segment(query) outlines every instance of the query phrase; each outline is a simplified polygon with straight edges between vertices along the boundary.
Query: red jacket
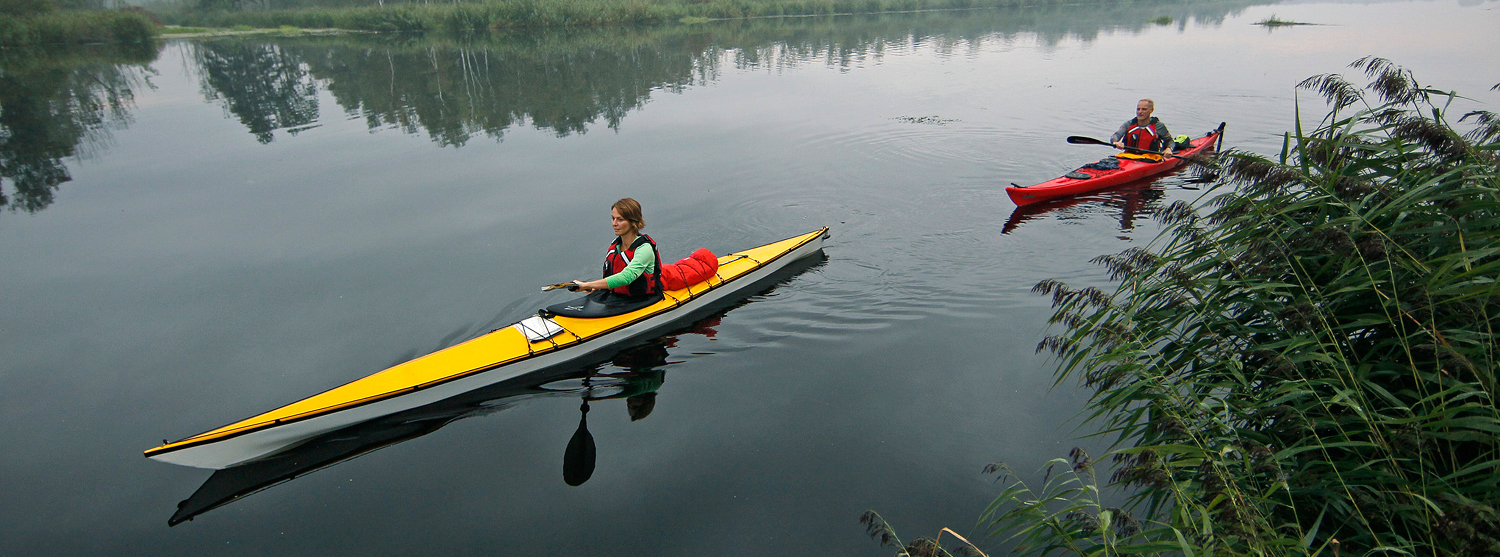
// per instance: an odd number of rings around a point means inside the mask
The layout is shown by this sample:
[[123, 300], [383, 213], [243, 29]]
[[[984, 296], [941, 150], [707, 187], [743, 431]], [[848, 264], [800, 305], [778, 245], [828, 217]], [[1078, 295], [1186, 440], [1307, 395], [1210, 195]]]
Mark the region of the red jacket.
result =
[[663, 287], [660, 276], [661, 264], [660, 252], [655, 242], [647, 235], [641, 233], [629, 247], [622, 250], [620, 238], [616, 238], [610, 245], [607, 251], [603, 268], [603, 277], [607, 278], [624, 270], [632, 259], [637, 248], [646, 243], [652, 246], [655, 257], [654, 265], [631, 283], [611, 290], [622, 295], [641, 296], [662, 293]]
[[1160, 151], [1172, 141], [1170, 133], [1165, 125], [1160, 122], [1158, 118], [1152, 117], [1147, 125], [1143, 126], [1138, 124], [1134, 118], [1127, 121], [1119, 128], [1111, 138], [1111, 142], [1123, 141], [1125, 146], [1143, 150]]

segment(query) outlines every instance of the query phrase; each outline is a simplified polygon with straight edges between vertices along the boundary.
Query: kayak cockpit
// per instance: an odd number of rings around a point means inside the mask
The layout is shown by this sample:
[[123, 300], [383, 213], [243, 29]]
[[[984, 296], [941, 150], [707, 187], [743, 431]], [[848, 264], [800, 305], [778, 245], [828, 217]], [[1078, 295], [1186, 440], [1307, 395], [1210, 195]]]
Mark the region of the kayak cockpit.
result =
[[552, 305], [541, 310], [540, 314], [547, 317], [558, 316], [580, 318], [599, 318], [616, 316], [636, 311], [650, 306], [662, 300], [664, 295], [658, 293], [641, 296], [627, 296], [608, 290], [597, 290], [577, 299]]

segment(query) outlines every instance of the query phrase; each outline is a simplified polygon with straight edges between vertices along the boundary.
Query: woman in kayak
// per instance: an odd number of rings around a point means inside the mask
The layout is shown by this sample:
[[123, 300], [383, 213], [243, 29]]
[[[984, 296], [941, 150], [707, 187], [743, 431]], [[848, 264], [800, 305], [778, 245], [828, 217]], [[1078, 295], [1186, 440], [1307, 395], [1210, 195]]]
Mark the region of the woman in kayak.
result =
[[617, 237], [606, 252], [602, 279], [591, 281], [573, 281], [579, 289], [589, 292], [606, 289], [629, 297], [642, 297], [660, 294], [663, 290], [659, 271], [661, 267], [657, 246], [649, 236], [639, 232], [645, 227], [641, 205], [633, 198], [623, 198], [613, 204], [611, 210], [611, 226]]

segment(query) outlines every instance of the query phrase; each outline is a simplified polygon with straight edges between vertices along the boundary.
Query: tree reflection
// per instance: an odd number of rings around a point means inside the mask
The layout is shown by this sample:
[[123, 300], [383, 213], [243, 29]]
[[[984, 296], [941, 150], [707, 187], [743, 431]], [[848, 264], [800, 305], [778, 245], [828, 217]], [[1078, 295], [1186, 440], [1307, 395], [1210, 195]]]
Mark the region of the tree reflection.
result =
[[722, 67], [777, 70], [807, 64], [823, 64], [848, 71], [868, 61], [878, 61], [888, 49], [930, 48], [949, 53], [1032, 33], [1046, 46], [1069, 40], [1091, 40], [1103, 31], [1144, 30], [1149, 19], [1167, 12], [1186, 20], [1212, 23], [1251, 4], [1240, 0], [1198, 3], [1113, 3], [1104, 8], [1066, 5], [916, 14], [751, 20], [661, 27], [499, 32], [462, 39], [387, 35], [358, 35], [279, 38], [275, 44], [254, 41], [209, 43], [198, 48], [206, 92], [226, 105], [263, 142], [271, 141], [271, 131], [309, 125], [317, 118], [316, 83], [326, 88], [347, 115], [364, 120], [370, 129], [390, 128], [413, 134], [424, 133], [441, 146], [462, 146], [479, 135], [500, 140], [509, 128], [526, 125], [562, 136], [585, 133], [596, 122], [617, 130], [626, 115], [645, 105], [656, 91], [676, 92], [717, 79]]
[[[599, 121], [616, 130], [627, 113], [645, 105], [654, 89], [678, 90], [693, 81], [700, 53], [682, 48], [665, 49], [623, 42], [608, 47], [576, 45], [520, 44], [513, 39], [493, 42], [464, 44], [426, 42], [349, 48], [305, 47], [296, 49], [308, 63], [312, 74], [327, 82], [329, 91], [349, 115], [363, 117], [371, 129], [393, 127], [413, 134], [424, 130], [435, 143], [461, 146], [477, 135], [500, 139], [509, 127], [526, 124], [564, 136], [585, 133], [589, 125]], [[619, 33], [602, 31], [605, 36]]]
[[133, 47], [73, 49], [43, 53], [23, 49], [0, 51], [0, 187], [0, 205], [16, 210], [36, 213], [50, 205], [59, 185], [72, 179], [63, 159], [73, 157], [86, 158], [100, 152], [109, 143], [112, 129], [121, 129], [130, 123], [129, 109], [134, 103], [134, 91], [144, 85], [149, 63], [158, 55], [156, 45]]
[[315, 122], [319, 113], [316, 85], [298, 55], [289, 53], [275, 43], [230, 42], [194, 43], [193, 56], [199, 66], [201, 87], [207, 99], [222, 101], [227, 111], [237, 117], [262, 144], [272, 142], [276, 129], [289, 129], [294, 135], [298, 128]]
[[[462, 146], [478, 136], [501, 140], [511, 127], [528, 126], [563, 136], [585, 133], [598, 122], [617, 130], [628, 113], [645, 105], [659, 91], [674, 92], [716, 80], [724, 67], [773, 71], [808, 64], [821, 64], [847, 71], [880, 58], [891, 48], [958, 52], [1032, 33], [1043, 45], [1098, 36], [1101, 32], [1144, 30], [1152, 17], [1168, 14], [1182, 21], [1215, 22], [1252, 4], [1246, 0], [1220, 0], [1211, 2], [1112, 3], [1101, 6], [1053, 4], [1022, 8], [844, 17], [768, 19], [640, 28], [580, 29], [486, 34], [462, 40], [378, 35], [230, 40], [189, 43], [204, 96], [219, 103], [262, 143], [272, 142], [278, 130], [292, 134], [315, 125], [320, 116], [319, 89], [325, 88], [347, 115], [364, 120], [370, 130], [390, 128], [427, 136], [440, 145]], [[105, 49], [0, 53], [0, 186], [0, 205], [33, 212], [50, 205], [57, 185], [71, 179], [62, 159], [100, 151], [108, 142], [110, 130], [129, 124], [129, 108], [157, 49], [153, 46], [129, 51]]]

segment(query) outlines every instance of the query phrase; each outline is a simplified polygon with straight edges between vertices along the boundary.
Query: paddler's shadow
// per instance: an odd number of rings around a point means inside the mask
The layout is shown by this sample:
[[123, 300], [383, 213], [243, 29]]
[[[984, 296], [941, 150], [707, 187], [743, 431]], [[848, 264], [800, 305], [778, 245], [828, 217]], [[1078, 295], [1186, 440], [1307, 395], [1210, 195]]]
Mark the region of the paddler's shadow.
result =
[[[590, 409], [590, 403], [614, 399], [624, 399], [626, 412], [633, 423], [650, 415], [654, 408], [658, 390], [663, 385], [668, 353], [665, 344], [657, 342], [638, 347], [622, 352], [611, 361], [612, 365], [624, 371], [592, 372], [584, 379], [579, 425], [566, 446], [563, 461], [563, 475], [565, 483], [570, 486], [579, 486], [590, 479], [596, 467], [597, 449], [593, 436], [587, 428], [587, 416]], [[608, 382], [609, 386], [596, 391], [601, 382]]]

